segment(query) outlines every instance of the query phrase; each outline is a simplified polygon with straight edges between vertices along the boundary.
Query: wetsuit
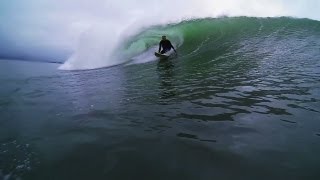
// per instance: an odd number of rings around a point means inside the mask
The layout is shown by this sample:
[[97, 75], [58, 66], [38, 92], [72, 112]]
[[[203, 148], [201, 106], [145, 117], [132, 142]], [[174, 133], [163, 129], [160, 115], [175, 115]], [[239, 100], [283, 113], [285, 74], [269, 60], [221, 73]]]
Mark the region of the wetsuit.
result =
[[[172, 47], [174, 50], [175, 50], [173, 46], [170, 41], [166, 39], [167, 40], [161, 40], [159, 44], [159, 52], [162, 54], [163, 54], [171, 50]], [[160, 52], [161, 48], [162, 46], [162, 51]]]

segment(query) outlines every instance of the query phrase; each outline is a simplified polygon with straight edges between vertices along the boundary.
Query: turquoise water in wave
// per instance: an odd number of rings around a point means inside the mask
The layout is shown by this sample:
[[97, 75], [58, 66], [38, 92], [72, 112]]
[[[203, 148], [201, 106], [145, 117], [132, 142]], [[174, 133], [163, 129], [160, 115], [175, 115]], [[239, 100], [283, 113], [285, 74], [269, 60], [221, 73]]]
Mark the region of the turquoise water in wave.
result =
[[320, 147], [320, 22], [306, 19], [278, 18], [238, 18], [205, 19], [189, 21], [160, 27], [152, 27], [131, 38], [121, 47], [126, 55], [134, 56], [149, 51], [156, 45], [160, 34], [167, 33], [178, 47], [179, 57], [163, 62], [153, 59], [146, 61], [140, 56], [121, 65], [107, 68], [79, 71], [63, 71], [56, 69], [61, 65], [57, 64], [4, 60], [0, 60], [0, 179], [57, 179], [61, 180], [78, 179], [268, 179], [319, 179]]

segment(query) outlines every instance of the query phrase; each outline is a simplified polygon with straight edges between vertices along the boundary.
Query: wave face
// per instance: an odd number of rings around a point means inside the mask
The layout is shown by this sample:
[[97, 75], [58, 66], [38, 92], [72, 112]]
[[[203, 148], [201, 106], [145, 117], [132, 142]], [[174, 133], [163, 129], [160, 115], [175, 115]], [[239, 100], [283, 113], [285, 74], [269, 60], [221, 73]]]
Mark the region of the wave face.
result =
[[87, 57], [83, 61], [89, 61], [93, 65], [86, 67], [81, 64], [78, 66], [80, 62], [75, 59], [69, 59], [66, 63], [69, 67], [65, 69], [85, 69], [100, 68], [125, 63], [139, 59], [143, 62], [154, 60], [153, 53], [157, 48], [161, 35], [167, 35], [174, 45], [178, 47], [179, 57], [182, 58], [195, 57], [206, 60], [216, 60], [228, 56], [253, 56], [256, 58], [264, 58], [272, 56], [283, 56], [300, 52], [305, 53], [310, 53], [310, 49], [314, 49], [314, 45], [320, 40], [320, 22], [308, 19], [296, 19], [287, 17], [273, 18], [235, 17], [223, 17], [221, 18], [210, 18], [189, 20], [174, 24], [150, 27], [136, 35], [126, 39], [113, 51], [112, 55], [96, 64]]

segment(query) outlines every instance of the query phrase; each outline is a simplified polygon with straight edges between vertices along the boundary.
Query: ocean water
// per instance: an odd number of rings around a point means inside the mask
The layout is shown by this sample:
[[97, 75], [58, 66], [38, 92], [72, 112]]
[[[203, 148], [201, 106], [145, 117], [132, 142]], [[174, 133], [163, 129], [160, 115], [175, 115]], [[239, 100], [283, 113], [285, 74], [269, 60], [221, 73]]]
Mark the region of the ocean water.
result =
[[[320, 23], [309, 19], [277, 18], [258, 18], [237, 17], [233, 18], [199, 19], [164, 26], [150, 27], [123, 43], [119, 50], [124, 55], [120, 65], [88, 70], [59, 70], [62, 64], [7, 60], [0, 60], [0, 179], [28, 179], [32, 180], [55, 179], [59, 180], [82, 179], [226, 179], [319, 179], [320, 153]], [[161, 34], [166, 34], [178, 48], [178, 56], [161, 62], [152, 56]], [[69, 67], [78, 68], [72, 61]]]

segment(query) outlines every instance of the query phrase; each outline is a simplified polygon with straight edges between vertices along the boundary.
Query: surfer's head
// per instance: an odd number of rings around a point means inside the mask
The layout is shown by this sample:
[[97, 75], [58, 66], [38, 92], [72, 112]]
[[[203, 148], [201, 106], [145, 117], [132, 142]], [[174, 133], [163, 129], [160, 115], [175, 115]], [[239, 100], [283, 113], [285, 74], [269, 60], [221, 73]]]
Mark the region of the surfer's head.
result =
[[162, 37], [162, 40], [166, 40], [166, 36], [164, 34]]

